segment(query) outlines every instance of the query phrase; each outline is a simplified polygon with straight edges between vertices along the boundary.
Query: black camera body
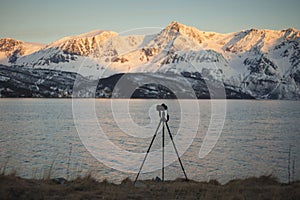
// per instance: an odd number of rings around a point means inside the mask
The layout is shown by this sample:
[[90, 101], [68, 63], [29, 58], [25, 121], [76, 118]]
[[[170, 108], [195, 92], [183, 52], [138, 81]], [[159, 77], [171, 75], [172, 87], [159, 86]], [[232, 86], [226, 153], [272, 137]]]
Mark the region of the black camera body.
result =
[[161, 111], [166, 111], [168, 109], [166, 105], [164, 103], [160, 105], [157, 105], [156, 109], [158, 109], [156, 110], [160, 112]]

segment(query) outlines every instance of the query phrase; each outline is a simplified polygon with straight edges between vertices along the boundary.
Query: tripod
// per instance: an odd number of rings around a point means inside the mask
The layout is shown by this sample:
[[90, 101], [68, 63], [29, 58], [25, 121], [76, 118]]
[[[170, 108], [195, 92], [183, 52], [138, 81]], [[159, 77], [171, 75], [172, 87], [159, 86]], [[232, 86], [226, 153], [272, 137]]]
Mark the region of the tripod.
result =
[[162, 124], [162, 181], [164, 181], [164, 156], [165, 138], [165, 127], [166, 127], [173, 145], [175, 151], [182, 170], [184, 174], [186, 180], [188, 180], [186, 173], [181, 160], [180, 158], [172, 136], [169, 126], [168, 127], [169, 116], [167, 113], [166, 115], [167, 107], [165, 104], [160, 104], [162, 105], [157, 105], [157, 111], [159, 112], [160, 120], [160, 121], [157, 127], [154, 135], [149, 146], [143, 161], [141, 165], [138, 173], [134, 182], [135, 183], [136, 183], [147, 157], [149, 152], [156, 137], [159, 129]]

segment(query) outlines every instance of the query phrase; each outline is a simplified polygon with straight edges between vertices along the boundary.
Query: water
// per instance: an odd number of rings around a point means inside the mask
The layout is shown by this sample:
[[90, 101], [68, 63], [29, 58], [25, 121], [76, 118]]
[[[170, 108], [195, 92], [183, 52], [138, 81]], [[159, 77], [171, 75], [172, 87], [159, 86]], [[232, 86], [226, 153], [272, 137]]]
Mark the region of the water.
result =
[[[15, 172], [21, 177], [32, 178], [64, 177], [69, 179], [90, 174], [98, 180], [107, 179], [114, 182], [119, 182], [127, 177], [134, 179], [139, 168], [144, 154], [149, 146], [159, 120], [155, 105], [162, 103], [162, 100], [102, 100], [78, 99], [80, 114], [77, 121], [73, 119], [74, 109], [71, 99], [0, 99], [0, 131], [0, 168], [2, 172], [8, 173]], [[204, 181], [216, 179], [223, 183], [233, 179], [272, 174], [278, 177], [280, 181], [287, 182], [288, 178], [289, 152], [290, 152], [290, 176], [296, 180], [300, 180], [300, 128], [299, 124], [300, 112], [300, 101], [283, 101], [227, 100], [225, 121], [221, 134], [212, 150], [203, 158], [199, 158], [199, 151], [208, 130], [213, 110], [210, 100], [185, 100], [186, 105], [199, 105], [199, 110], [192, 106], [184, 114], [178, 101], [174, 100], [163, 101], [169, 106], [170, 119], [169, 124], [178, 150], [182, 154], [181, 158], [188, 177], [195, 180]], [[156, 152], [155, 157], [149, 156], [146, 160], [140, 179], [150, 179], [161, 175], [160, 169], [153, 171], [149, 169], [161, 166], [161, 132], [159, 132], [149, 153]], [[112, 145], [130, 153], [136, 153], [138, 164], [119, 153], [109, 151], [105, 142], [98, 142], [99, 134], [99, 125]], [[184, 177], [177, 160], [166, 165], [165, 174], [165, 179], [175, 179], [179, 177]], [[166, 151], [166, 158], [176, 158], [170, 139], [166, 134], [165, 143], [171, 145]], [[128, 103], [129, 117], [122, 108], [124, 101]], [[83, 146], [82, 138], [90, 141], [89, 146]], [[94, 108], [94, 113], [89, 113], [89, 108]], [[122, 171], [116, 167], [109, 167], [108, 165], [126, 169]], [[188, 141], [192, 136], [192, 142], [190, 146]], [[193, 134], [195, 125], [198, 131]], [[99, 161], [94, 157], [103, 158]], [[148, 168], [151, 172], [144, 173]], [[188, 148], [184, 149], [185, 144]], [[93, 126], [96, 122], [97, 126]]]

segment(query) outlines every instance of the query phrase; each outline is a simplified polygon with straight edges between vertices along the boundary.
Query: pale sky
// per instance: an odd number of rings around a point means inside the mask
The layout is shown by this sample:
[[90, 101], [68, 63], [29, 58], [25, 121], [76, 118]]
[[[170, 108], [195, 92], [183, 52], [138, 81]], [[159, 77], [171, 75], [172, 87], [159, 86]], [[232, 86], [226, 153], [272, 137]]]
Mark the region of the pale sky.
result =
[[151, 27], [165, 27], [172, 21], [177, 21], [186, 25], [193, 26], [204, 31], [213, 31], [223, 33], [233, 32], [252, 28], [263, 29], [272, 29], [279, 30], [293, 27], [300, 30], [300, 0], [188, 0], [106, 0], [50, 0], [46, 1], [42, 0], [0, 0], [0, 38], [8, 37], [31, 42], [48, 43], [66, 36], [79, 34], [98, 29], [110, 30], [118, 32], [136, 28]]

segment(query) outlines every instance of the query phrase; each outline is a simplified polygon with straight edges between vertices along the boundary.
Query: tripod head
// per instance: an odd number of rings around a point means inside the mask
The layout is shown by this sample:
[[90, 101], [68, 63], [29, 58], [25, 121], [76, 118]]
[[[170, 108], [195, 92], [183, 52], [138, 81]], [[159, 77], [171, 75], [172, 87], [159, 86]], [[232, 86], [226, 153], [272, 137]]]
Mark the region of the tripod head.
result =
[[165, 122], [168, 122], [169, 120], [169, 116], [167, 112], [168, 108], [166, 104], [162, 103], [161, 105], [157, 105], [157, 106], [156, 108], [159, 113], [160, 118]]

